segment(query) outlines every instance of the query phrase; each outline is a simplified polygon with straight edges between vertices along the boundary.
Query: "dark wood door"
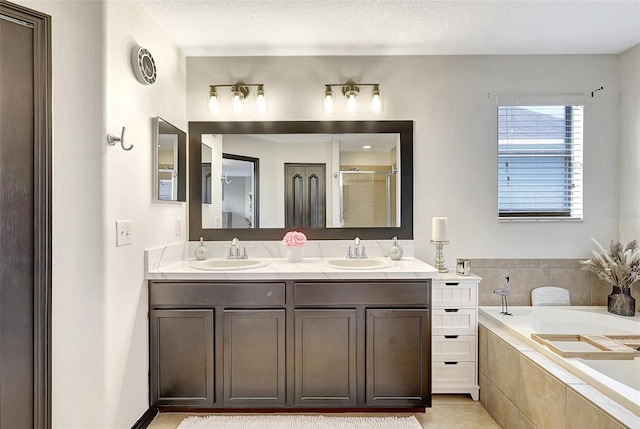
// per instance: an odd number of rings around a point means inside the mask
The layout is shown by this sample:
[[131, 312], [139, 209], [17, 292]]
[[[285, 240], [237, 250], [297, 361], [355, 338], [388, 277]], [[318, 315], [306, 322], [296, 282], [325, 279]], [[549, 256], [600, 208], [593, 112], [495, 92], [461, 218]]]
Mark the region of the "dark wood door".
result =
[[285, 224], [287, 228], [293, 227], [306, 228], [324, 228], [326, 224], [326, 217], [325, 164], [301, 164], [285, 163]]
[[150, 315], [150, 384], [152, 404], [156, 406], [174, 406], [178, 405], [201, 406], [214, 406], [214, 366], [213, 359], [214, 323], [214, 310], [151, 310]]
[[16, 5], [0, 1], [0, 428], [15, 428], [50, 427], [50, 290], [51, 280], [50, 199], [49, 46], [47, 40], [49, 36], [48, 17]]
[[356, 389], [356, 309], [334, 310], [295, 310], [295, 404], [308, 407], [323, 406], [357, 406]]
[[285, 310], [225, 310], [223, 314], [224, 406], [285, 406]]
[[366, 327], [366, 401], [368, 406], [430, 406], [430, 368], [431, 364], [429, 311], [425, 309], [368, 309]]

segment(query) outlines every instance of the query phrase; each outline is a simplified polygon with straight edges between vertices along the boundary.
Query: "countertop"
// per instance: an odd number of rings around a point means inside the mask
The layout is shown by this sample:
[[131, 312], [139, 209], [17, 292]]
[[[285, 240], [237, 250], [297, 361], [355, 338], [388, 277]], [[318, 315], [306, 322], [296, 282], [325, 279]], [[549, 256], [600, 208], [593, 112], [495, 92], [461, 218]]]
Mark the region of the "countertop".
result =
[[339, 269], [323, 265], [324, 259], [337, 259], [335, 258], [306, 258], [301, 262], [291, 263], [285, 258], [252, 258], [268, 261], [268, 265], [261, 267], [239, 270], [222, 270], [208, 271], [192, 268], [190, 264], [195, 259], [186, 259], [156, 268], [147, 270], [147, 279], [152, 280], [281, 280], [342, 279], [418, 279], [433, 278], [437, 276], [437, 269], [413, 257], [407, 257], [395, 262], [396, 266], [379, 269]]

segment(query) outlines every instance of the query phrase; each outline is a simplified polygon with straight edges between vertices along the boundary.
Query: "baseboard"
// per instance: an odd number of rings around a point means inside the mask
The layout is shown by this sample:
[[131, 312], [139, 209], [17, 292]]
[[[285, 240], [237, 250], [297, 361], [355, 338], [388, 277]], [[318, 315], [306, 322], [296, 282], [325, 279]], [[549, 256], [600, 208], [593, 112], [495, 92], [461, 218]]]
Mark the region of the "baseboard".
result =
[[158, 413], [158, 408], [154, 407], [151, 407], [145, 411], [145, 412], [132, 427], [132, 429], [146, 429], [154, 419]]
[[286, 407], [254, 408], [248, 407], [208, 408], [186, 407], [175, 406], [169, 407], [160, 407], [156, 410], [161, 413], [180, 413], [199, 414], [203, 413], [210, 414], [240, 413], [279, 414], [312, 413], [329, 414], [352, 413], [387, 413], [391, 414], [396, 413], [426, 413], [425, 407], [431, 407], [431, 405], [418, 407], [337, 407], [333, 408], [329, 407], [310, 407], [306, 408]]

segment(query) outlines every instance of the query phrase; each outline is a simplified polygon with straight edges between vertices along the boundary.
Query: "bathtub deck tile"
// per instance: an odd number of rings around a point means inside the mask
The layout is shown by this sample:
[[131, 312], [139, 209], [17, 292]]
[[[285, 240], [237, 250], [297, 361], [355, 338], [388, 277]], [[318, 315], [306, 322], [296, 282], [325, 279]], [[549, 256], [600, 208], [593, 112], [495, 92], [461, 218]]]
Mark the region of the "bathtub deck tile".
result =
[[539, 429], [530, 421], [521, 413], [519, 413], [520, 419], [517, 428], [520, 429]]
[[564, 383], [567, 384], [584, 384], [584, 382], [579, 379], [556, 364], [539, 353], [535, 351], [526, 351], [521, 352], [531, 360]]
[[515, 428], [519, 426], [520, 418], [520, 413], [516, 406], [503, 395], [494, 385], [489, 382], [487, 388], [488, 403], [487, 410], [493, 419], [503, 428]]
[[487, 340], [487, 376], [504, 395], [511, 398], [515, 398], [518, 390], [519, 378], [519, 352], [512, 347], [493, 333], [489, 333]]
[[486, 366], [487, 368], [487, 337], [488, 333], [487, 329], [482, 325], [478, 325], [478, 365], [480, 373], [486, 373], [487, 371]]
[[542, 428], [563, 428], [565, 424], [566, 404], [566, 386], [540, 367], [526, 356], [520, 354], [520, 367], [522, 383], [520, 383], [518, 391], [516, 404], [523, 414], [536, 426]]
[[567, 404], [566, 425], [567, 429], [580, 429], [587, 428], [610, 429], [622, 429], [625, 427], [604, 413], [572, 389], [567, 389]]
[[625, 426], [633, 429], [640, 428], [640, 417], [618, 404], [592, 387], [585, 384], [579, 385], [572, 385], [567, 388], [576, 392], [582, 397], [588, 401], [601, 409], [606, 413]]

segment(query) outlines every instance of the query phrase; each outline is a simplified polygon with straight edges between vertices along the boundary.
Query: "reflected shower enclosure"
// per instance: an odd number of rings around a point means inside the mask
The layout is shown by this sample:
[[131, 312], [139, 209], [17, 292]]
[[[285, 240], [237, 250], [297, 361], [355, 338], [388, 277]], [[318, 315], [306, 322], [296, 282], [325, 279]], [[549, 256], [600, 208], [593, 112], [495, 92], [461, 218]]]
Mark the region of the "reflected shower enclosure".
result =
[[397, 169], [392, 166], [383, 171], [380, 166], [373, 166], [378, 169], [362, 170], [358, 167], [353, 167], [349, 170], [340, 172], [339, 182], [340, 190], [341, 216], [341, 227], [390, 227], [396, 225], [396, 183]]

